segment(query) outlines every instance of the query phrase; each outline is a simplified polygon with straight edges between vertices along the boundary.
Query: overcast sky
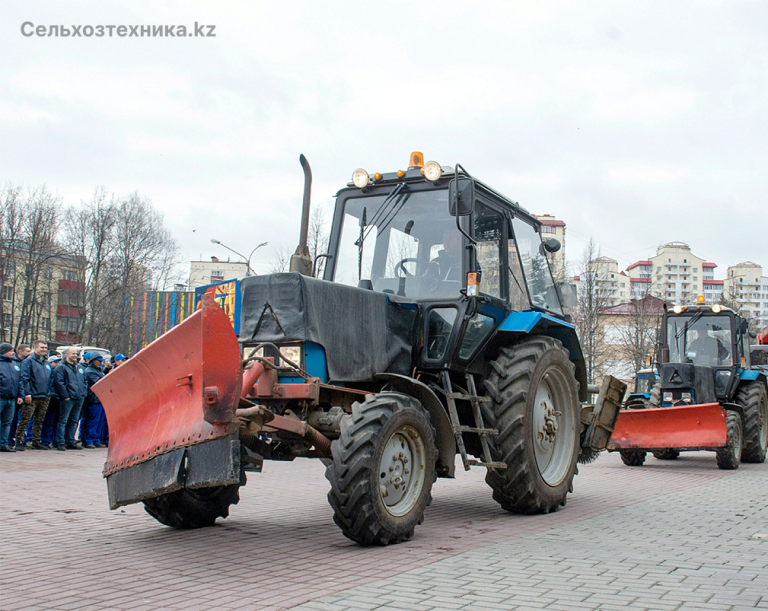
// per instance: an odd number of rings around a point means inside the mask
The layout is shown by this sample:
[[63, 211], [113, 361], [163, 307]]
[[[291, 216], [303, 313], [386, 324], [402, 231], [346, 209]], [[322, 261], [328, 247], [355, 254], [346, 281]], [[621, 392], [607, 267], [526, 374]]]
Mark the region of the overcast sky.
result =
[[[261, 241], [270, 241], [254, 258], [257, 272], [268, 272], [277, 247], [294, 250], [298, 238], [303, 179], [297, 156], [306, 154], [314, 173], [313, 203], [330, 211], [334, 194], [359, 166], [372, 172], [404, 169], [413, 149], [445, 165], [459, 164], [536, 214], [550, 213], [567, 222], [567, 258], [575, 265], [589, 236], [623, 267], [654, 254], [660, 244], [678, 239], [689, 243], [695, 255], [717, 263], [719, 279], [727, 266], [748, 259], [768, 267], [768, 7], [767, 1], [509, 2], [249, 2], [227, 1], [127, 2], [3, 1], [0, 11], [0, 182], [47, 184], [68, 203], [90, 198], [96, 184], [123, 195], [138, 189], [164, 213], [167, 224], [189, 259], [229, 254], [209, 241], [213, 237], [246, 254]], [[26, 20], [38, 25], [215, 25], [215, 37], [164, 38], [140, 37], [23, 37], [19, 28]]]

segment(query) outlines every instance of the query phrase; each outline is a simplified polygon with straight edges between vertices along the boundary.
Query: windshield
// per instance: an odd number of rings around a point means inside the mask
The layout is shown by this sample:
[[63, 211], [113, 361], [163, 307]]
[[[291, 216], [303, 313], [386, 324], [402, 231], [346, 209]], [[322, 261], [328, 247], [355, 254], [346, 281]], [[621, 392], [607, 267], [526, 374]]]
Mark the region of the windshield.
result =
[[530, 225], [517, 217], [512, 220], [514, 235], [514, 239], [519, 256], [519, 262], [522, 266], [532, 305], [562, 315], [562, 310], [551, 273], [545, 250], [542, 243], [540, 234]]
[[426, 191], [410, 191], [406, 184], [400, 184], [384, 195], [345, 199], [338, 253], [333, 281], [357, 287], [360, 280], [371, 280], [374, 290], [396, 295], [417, 298], [457, 298], [462, 287], [463, 239], [456, 226], [456, 219], [448, 213], [448, 189], [433, 189]]
[[703, 316], [698, 312], [690, 316], [673, 316], [668, 318], [667, 325], [667, 342], [670, 353], [670, 362], [677, 363], [690, 363], [713, 367], [724, 367], [731, 366], [733, 362], [731, 352], [731, 325], [729, 316]]

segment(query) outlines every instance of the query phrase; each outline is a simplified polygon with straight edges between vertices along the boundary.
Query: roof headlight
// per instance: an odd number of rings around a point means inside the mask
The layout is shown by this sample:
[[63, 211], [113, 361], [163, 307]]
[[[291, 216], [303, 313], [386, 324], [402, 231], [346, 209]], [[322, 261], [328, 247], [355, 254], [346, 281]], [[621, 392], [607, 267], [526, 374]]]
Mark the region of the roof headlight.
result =
[[352, 179], [353, 184], [357, 187], [362, 189], [370, 184], [370, 177], [368, 173], [363, 168], [358, 168], [353, 172]]
[[681, 314], [683, 310], [682, 306], [680, 305], [675, 305], [673, 309], [673, 312], [676, 314]]
[[721, 308], [720, 304], [714, 304], [711, 309], [715, 313], [719, 313], [721, 312]]
[[439, 163], [433, 161], [429, 161], [424, 165], [423, 170], [424, 175], [426, 179], [432, 182], [435, 182], [441, 178], [442, 174], [442, 168]]

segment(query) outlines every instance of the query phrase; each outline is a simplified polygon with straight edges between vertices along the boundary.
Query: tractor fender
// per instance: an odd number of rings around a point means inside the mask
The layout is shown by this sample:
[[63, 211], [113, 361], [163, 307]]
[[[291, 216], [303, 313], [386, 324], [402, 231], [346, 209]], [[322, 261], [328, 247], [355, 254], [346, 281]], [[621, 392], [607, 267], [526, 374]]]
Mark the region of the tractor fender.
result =
[[560, 341], [569, 352], [569, 358], [575, 366], [575, 376], [579, 386], [579, 400], [586, 403], [589, 399], [586, 367], [583, 354], [576, 331], [573, 325], [551, 315], [539, 312], [512, 312], [506, 317], [497, 330], [497, 334], [508, 334], [516, 337], [519, 342], [520, 336], [531, 335], [542, 335], [551, 337]]
[[760, 381], [766, 384], [768, 379], [764, 373], [759, 370], [751, 369], [749, 370], [743, 370], [740, 376], [740, 381]]
[[419, 401], [429, 414], [431, 422], [435, 428], [436, 434], [435, 440], [438, 452], [437, 473], [439, 477], [453, 478], [455, 474], [455, 458], [457, 450], [455, 438], [449, 417], [443, 405], [435, 393], [424, 383], [404, 375], [389, 373], [381, 373], [374, 376], [379, 380], [386, 381], [386, 389], [397, 391], [412, 397]]

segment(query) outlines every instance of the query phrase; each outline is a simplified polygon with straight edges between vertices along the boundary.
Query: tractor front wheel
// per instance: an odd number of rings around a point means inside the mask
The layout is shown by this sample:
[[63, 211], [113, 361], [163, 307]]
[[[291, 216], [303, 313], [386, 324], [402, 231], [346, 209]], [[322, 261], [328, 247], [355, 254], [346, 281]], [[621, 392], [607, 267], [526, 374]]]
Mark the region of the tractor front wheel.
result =
[[493, 498], [507, 511], [524, 514], [549, 513], [564, 505], [576, 471], [579, 452], [579, 416], [578, 385], [568, 352], [557, 339], [536, 336], [515, 346], [501, 348], [484, 385], [493, 402], [486, 410], [488, 427], [498, 429], [499, 434], [489, 439], [493, 461], [506, 462], [507, 468], [489, 470], [485, 480], [493, 490]]
[[744, 447], [741, 459], [746, 463], [761, 463], [765, 462], [768, 445], [768, 398], [765, 385], [759, 382], [751, 382], [740, 387], [736, 395], [736, 402], [744, 408], [744, 429], [743, 433]]
[[435, 445], [435, 433], [428, 414], [417, 400], [397, 392], [384, 392], [374, 395], [368, 395], [363, 402], [353, 403], [352, 414], [343, 417], [340, 424], [340, 438], [332, 442], [333, 461], [326, 470], [326, 476], [331, 484], [328, 500], [334, 511], [334, 520], [348, 538], [362, 545], [386, 545], [410, 539], [416, 526], [422, 522], [425, 509], [431, 503], [431, 488], [436, 476], [437, 451]]
[[644, 464], [646, 457], [647, 452], [640, 450], [620, 450], [620, 455], [622, 460], [625, 465], [630, 466], [641, 466]]
[[246, 484], [246, 474], [241, 471], [240, 483], [228, 485], [194, 489], [183, 488], [176, 491], [143, 501], [146, 512], [163, 524], [178, 529], [188, 529], [212, 526], [218, 517], [225, 518], [229, 515], [229, 506], [239, 503], [239, 488]]
[[720, 469], [729, 470], [733, 470], [738, 468], [741, 460], [743, 445], [742, 422], [740, 414], [728, 410], [726, 420], [728, 440], [725, 447], [716, 451], [717, 464]]
[[672, 448], [668, 448], [666, 449], [657, 451], [653, 451], [653, 455], [656, 459], [663, 460], [673, 460], [677, 459], [680, 455], [680, 451]]

